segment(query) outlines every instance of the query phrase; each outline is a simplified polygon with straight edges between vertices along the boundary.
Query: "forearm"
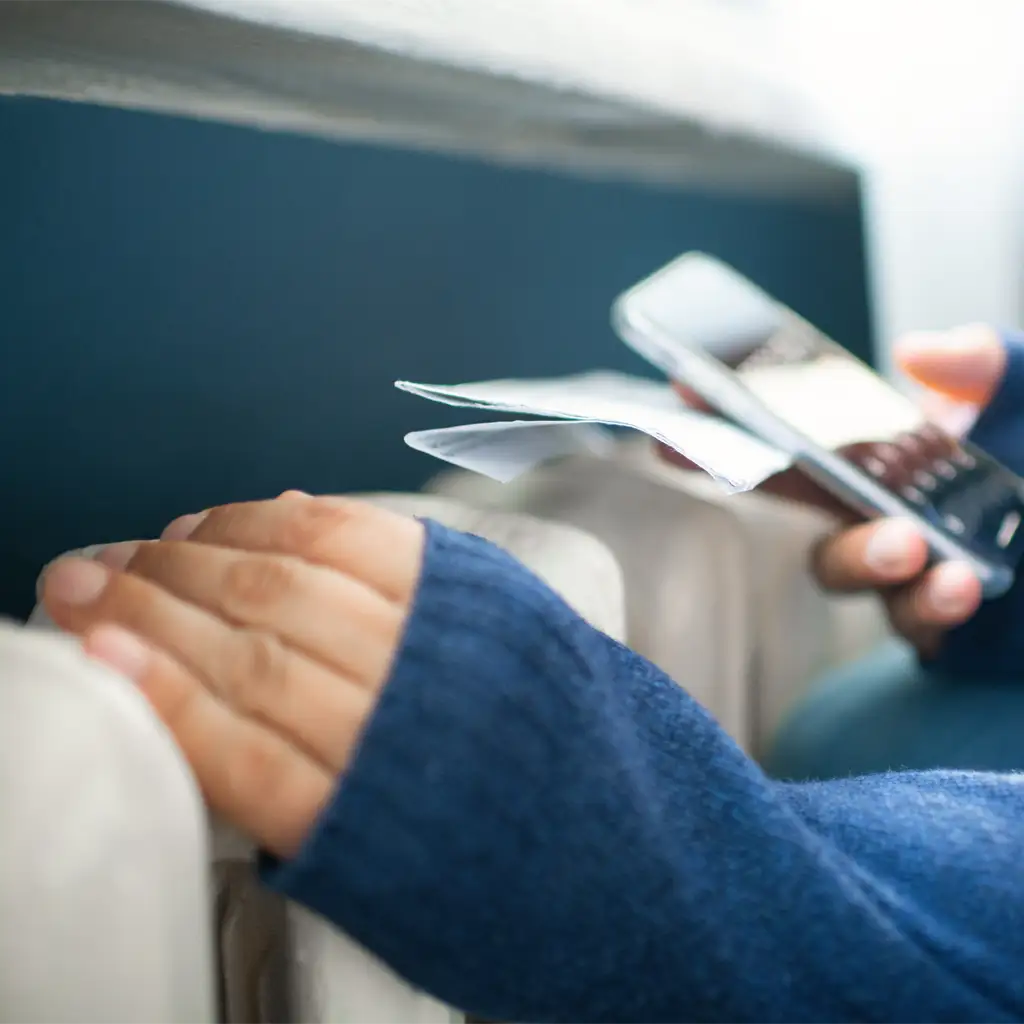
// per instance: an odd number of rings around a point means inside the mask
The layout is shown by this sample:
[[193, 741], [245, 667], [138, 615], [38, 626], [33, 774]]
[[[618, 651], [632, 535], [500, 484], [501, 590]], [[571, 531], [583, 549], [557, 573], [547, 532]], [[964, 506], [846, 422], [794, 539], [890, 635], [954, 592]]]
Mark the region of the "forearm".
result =
[[[975, 869], [991, 877], [992, 833], [971, 826], [981, 812], [1024, 839], [1011, 813], [1022, 809], [1012, 781], [977, 792], [953, 779], [906, 783], [896, 780], [791, 788], [769, 781], [686, 694], [652, 666], [590, 629], [533, 577], [487, 545], [432, 527], [423, 583], [400, 657], [356, 758], [300, 857], [267, 872], [271, 881], [339, 924], [409, 979], [454, 1005], [500, 1020], [818, 1020], [1011, 1019], [1007, 1004], [1024, 1008], [1020, 985], [987, 950], [985, 936], [1022, 903], [1010, 870], [1002, 872], [997, 906], [977, 905], [987, 886], [971, 890]], [[956, 902], [982, 914], [982, 922], [951, 913], [954, 883]], [[942, 877], [929, 873], [933, 855]]]

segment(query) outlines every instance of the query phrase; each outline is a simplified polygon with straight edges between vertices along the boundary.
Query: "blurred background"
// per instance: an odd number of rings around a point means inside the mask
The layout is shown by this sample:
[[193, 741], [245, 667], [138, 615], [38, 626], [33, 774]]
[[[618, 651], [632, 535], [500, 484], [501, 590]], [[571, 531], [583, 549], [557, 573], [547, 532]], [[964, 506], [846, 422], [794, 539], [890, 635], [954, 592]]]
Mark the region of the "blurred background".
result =
[[[652, 374], [611, 332], [608, 310], [617, 294], [685, 250], [701, 249], [729, 263], [894, 380], [890, 343], [902, 332], [982, 321], [1009, 326], [1023, 322], [1024, 4], [1021, 0], [38, 0], [0, 0], [0, 616], [29, 613], [39, 570], [56, 555], [83, 545], [154, 536], [174, 517], [220, 503], [272, 497], [291, 487], [316, 492], [413, 491], [396, 504], [490, 536], [532, 567], [581, 612], [675, 678], [769, 774], [790, 778], [844, 777], [897, 768], [1020, 768], [1020, 687], [1004, 687], [1002, 653], [986, 639], [1010, 604], [979, 622], [968, 686], [897, 642], [878, 593], [825, 595], [808, 567], [829, 519], [808, 506], [761, 493], [727, 495], [702, 474], [668, 466], [645, 437], [624, 433], [611, 451], [541, 466], [504, 486], [406, 448], [405, 432], [483, 418], [397, 392], [395, 379], [444, 384], [503, 377], [545, 377], [602, 368]], [[260, 899], [236, 841], [199, 843], [207, 828], [183, 788], [185, 765], [157, 743], [104, 677], [70, 678], [42, 639], [6, 627], [2, 687], [16, 742], [3, 745], [12, 776], [0, 812], [16, 842], [1, 895], [16, 999], [36, 1019], [149, 1020], [213, 1019], [200, 1005], [216, 977], [219, 1020], [454, 1021], [462, 1017], [421, 997], [317, 922]]]
[[459, 413], [395, 391], [395, 378], [441, 383], [498, 377], [560, 374], [602, 366], [646, 374], [648, 367], [615, 338], [608, 324], [609, 302], [618, 292], [686, 248], [702, 248], [724, 257], [848, 344], [867, 353], [870, 333], [857, 202], [825, 205], [578, 180], [545, 172], [500, 169], [467, 160], [272, 135], [166, 117], [46, 102], [0, 103], [0, 137], [5, 141], [0, 208], [5, 370], [0, 379], [0, 433], [9, 440], [0, 459], [4, 495], [0, 563], [4, 610], [23, 609], [41, 561], [71, 546], [156, 532], [173, 516], [221, 502], [274, 495], [291, 486], [315, 492], [417, 488], [440, 464], [403, 445], [408, 430], [459, 422]]
[[[775, 73], [818, 105], [821, 147], [856, 166], [856, 187], [835, 194], [717, 185], [713, 175], [669, 183], [530, 166], [409, 147], [306, 137], [151, 113], [22, 96], [0, 99], [0, 270], [2, 274], [0, 428], [7, 443], [0, 458], [0, 613], [26, 613], [39, 565], [60, 551], [84, 543], [154, 534], [172, 517], [213, 503], [273, 495], [290, 486], [316, 491], [418, 488], [439, 466], [402, 444], [405, 431], [460, 421], [457, 413], [394, 391], [396, 377], [444, 384], [500, 376], [539, 376], [602, 367], [648, 372], [611, 334], [607, 309], [616, 293], [682, 250], [702, 248], [733, 264], [859, 354], [885, 366], [885, 349], [873, 341], [907, 325], [934, 326], [1016, 310], [1017, 289], [1015, 189], [1019, 132], [1007, 130], [1020, 91], [1008, 33], [1013, 5], [954, 9], [941, 31], [922, 5], [759, 3], [754, 0], [674, 5], [650, 0], [634, 5], [636, 19], [706, 18], [709, 64]], [[929, 26], [926, 45], [914, 55], [905, 45]], [[714, 81], [728, 100], [729, 77]]]

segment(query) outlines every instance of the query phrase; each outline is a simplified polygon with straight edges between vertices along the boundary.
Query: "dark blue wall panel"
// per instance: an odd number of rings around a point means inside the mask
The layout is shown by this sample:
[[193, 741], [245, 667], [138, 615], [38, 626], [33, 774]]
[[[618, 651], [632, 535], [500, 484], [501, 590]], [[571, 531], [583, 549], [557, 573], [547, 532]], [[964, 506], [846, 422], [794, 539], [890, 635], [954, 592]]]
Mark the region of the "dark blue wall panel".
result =
[[867, 345], [868, 324], [859, 211], [593, 183], [434, 157], [265, 134], [202, 123], [63, 104], [7, 100], [0, 103], [0, 439], [0, 610], [24, 611], [38, 564], [60, 550], [86, 542], [151, 534], [176, 514], [227, 500], [272, 495], [289, 486], [315, 490], [414, 488], [439, 467], [401, 444], [406, 430], [459, 421], [454, 412], [393, 391], [396, 376], [442, 383], [505, 375], [554, 374], [600, 366], [643, 371], [607, 327], [609, 301], [620, 289], [685, 248], [702, 247], [733, 263], [856, 349]]

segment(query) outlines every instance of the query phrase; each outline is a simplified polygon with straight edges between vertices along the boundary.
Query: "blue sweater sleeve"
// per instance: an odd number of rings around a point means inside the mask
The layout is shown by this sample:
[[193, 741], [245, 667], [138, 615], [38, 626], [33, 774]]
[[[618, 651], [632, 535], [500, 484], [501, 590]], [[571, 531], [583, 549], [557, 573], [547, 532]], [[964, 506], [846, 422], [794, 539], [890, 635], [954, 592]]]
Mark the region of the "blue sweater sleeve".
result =
[[352, 763], [299, 855], [287, 863], [264, 863], [264, 879], [339, 925], [412, 983], [471, 1013], [499, 1021], [1004, 1021], [1024, 1019], [1024, 777], [955, 774], [897, 775], [804, 786], [768, 780], [684, 691], [650, 664], [591, 628], [517, 562], [485, 542], [430, 525], [421, 586], [394, 671]]
[[[950, 676], [965, 679], [999, 679], [1019, 683], [1024, 675], [1024, 632], [1018, 626], [1024, 619], [1024, 573], [1018, 572], [1015, 582], [1003, 596], [986, 602], [968, 622], [948, 633], [938, 656], [925, 662], [928, 666]], [[1006, 370], [999, 388], [971, 431], [970, 440], [1018, 474], [1024, 474], [1024, 334], [1004, 331], [1003, 338], [1007, 354]]]

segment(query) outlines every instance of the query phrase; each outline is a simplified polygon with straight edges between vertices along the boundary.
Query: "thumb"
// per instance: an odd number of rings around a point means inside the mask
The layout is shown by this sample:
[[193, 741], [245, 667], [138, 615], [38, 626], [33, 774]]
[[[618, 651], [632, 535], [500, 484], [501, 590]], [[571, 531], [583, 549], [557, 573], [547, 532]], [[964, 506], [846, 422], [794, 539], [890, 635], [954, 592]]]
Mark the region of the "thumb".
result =
[[1006, 367], [1007, 353], [1000, 335], [987, 325], [971, 325], [941, 332], [921, 332], [908, 335], [898, 341], [894, 347], [894, 355], [898, 368], [917, 383], [957, 401], [983, 406], [989, 402], [1002, 380]]

